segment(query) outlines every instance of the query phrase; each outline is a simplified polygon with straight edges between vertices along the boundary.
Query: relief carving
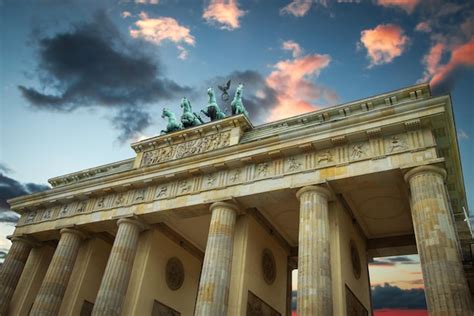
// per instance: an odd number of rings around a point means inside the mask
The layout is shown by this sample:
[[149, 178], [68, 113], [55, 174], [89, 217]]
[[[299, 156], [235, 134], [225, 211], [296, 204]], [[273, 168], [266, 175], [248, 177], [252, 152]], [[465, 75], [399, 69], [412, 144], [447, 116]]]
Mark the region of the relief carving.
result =
[[302, 165], [295, 157], [290, 157], [288, 160], [288, 167], [289, 171], [295, 171], [300, 169]]
[[77, 209], [76, 208], [76, 213], [82, 213], [86, 210], [87, 202], [88, 201], [83, 201], [79, 203]]
[[178, 186], [179, 192], [180, 193], [182, 194], [187, 193], [191, 190], [191, 186], [188, 182], [187, 180], [182, 180], [178, 182]]
[[331, 152], [328, 150], [326, 150], [326, 151], [322, 153], [317, 156], [317, 163], [319, 164], [324, 163], [328, 163], [332, 161], [333, 159]]
[[49, 208], [45, 210], [42, 216], [42, 219], [48, 219], [52, 218], [53, 213], [53, 209]]
[[355, 160], [361, 158], [364, 154], [364, 149], [363, 151], [364, 145], [365, 144], [356, 144], [352, 146], [351, 157], [352, 160]]
[[33, 211], [29, 212], [25, 220], [25, 223], [32, 223], [35, 219], [36, 215], [36, 211]]
[[184, 272], [184, 268], [182, 263], [178, 258], [174, 257], [173, 257], [168, 260], [168, 261], [166, 265], [166, 282], [169, 288], [174, 291], [180, 289], [184, 281], [185, 274]]
[[178, 159], [210, 151], [229, 146], [230, 142], [230, 132], [224, 132], [216, 134], [205, 136], [202, 138], [167, 147], [160, 148], [150, 151], [144, 152], [141, 165], [144, 166], [148, 166], [171, 160]]
[[394, 135], [396, 136], [392, 136], [390, 141], [389, 148], [389, 152], [399, 151], [407, 149], [407, 146], [405, 141], [401, 139], [399, 138], [401, 137]]
[[257, 174], [259, 177], [263, 177], [268, 175], [268, 167], [269, 167], [268, 163], [262, 163], [258, 165], [257, 166]]
[[156, 198], [163, 198], [167, 196], [168, 187], [166, 186], [161, 186], [157, 188]]
[[241, 169], [236, 169], [238, 170], [232, 171], [232, 174], [230, 178], [231, 183], [238, 183], [236, 182], [240, 181], [241, 171]]
[[125, 204], [125, 193], [119, 193], [117, 196], [114, 204], [117, 206], [120, 206]]
[[135, 194], [134, 202], [138, 202], [146, 200], [145, 199], [146, 188], [141, 188], [143, 189], [138, 189]]

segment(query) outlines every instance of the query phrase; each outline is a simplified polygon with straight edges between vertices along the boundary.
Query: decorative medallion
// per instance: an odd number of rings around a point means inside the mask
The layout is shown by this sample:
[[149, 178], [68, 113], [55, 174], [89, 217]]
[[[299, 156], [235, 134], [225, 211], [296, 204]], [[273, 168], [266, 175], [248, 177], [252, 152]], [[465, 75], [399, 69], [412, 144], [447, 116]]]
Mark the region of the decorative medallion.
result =
[[270, 285], [273, 284], [276, 278], [276, 265], [274, 257], [272, 251], [267, 248], [266, 247], [263, 251], [262, 256], [262, 270], [264, 279], [266, 283]]
[[356, 245], [354, 241], [354, 240], [351, 239], [350, 242], [350, 251], [352, 266], [354, 275], [356, 279], [359, 279], [361, 275], [361, 262], [359, 253]]
[[166, 265], [166, 282], [169, 288], [174, 291], [179, 289], [182, 285], [183, 284], [185, 275], [184, 274], [184, 268], [182, 263], [178, 258], [174, 257], [173, 257], [168, 260], [168, 261]]

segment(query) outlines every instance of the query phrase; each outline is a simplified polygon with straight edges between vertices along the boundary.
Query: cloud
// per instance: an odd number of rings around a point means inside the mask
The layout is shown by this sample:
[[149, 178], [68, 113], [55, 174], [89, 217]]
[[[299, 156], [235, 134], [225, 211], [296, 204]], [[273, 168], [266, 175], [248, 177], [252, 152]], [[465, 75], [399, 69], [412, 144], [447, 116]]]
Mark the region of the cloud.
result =
[[432, 30], [430, 25], [429, 22], [425, 21], [422, 21], [416, 25], [415, 30], [421, 32], [431, 32], [431, 30]]
[[420, 0], [377, 0], [377, 4], [386, 7], [397, 7], [404, 10], [409, 14], [411, 14], [414, 10], [416, 6], [420, 3]]
[[141, 38], [154, 44], [159, 45], [164, 41], [168, 40], [175, 43], [183, 43], [194, 46], [195, 44], [195, 38], [190, 33], [190, 29], [179, 24], [179, 22], [173, 18], [167, 17], [150, 18], [146, 13], [143, 12], [139, 14], [140, 20], [135, 22], [136, 29], [130, 29], [130, 35], [134, 38]]
[[463, 129], [459, 129], [457, 134], [458, 138], [458, 139], [463, 140], [469, 140], [470, 138], [469, 134], [466, 133]]
[[404, 33], [400, 26], [391, 24], [382, 24], [372, 29], [368, 29], [361, 32], [361, 37], [360, 41], [367, 50], [367, 55], [370, 60], [369, 68], [378, 65], [389, 63], [393, 61], [393, 59], [401, 55], [405, 49], [408, 42], [408, 37], [404, 35]]
[[[100, 107], [110, 110], [114, 115], [111, 120], [120, 131], [119, 140], [131, 139], [144, 130], [152, 122], [146, 106], [186, 95], [192, 91], [189, 87], [183, 87], [165, 77], [161, 65], [145, 53], [141, 45], [130, 45], [104, 13], [98, 13], [92, 21], [75, 26], [69, 31], [54, 34], [50, 37], [40, 37], [36, 40], [38, 60], [38, 81], [43, 88], [39, 90], [32, 87], [19, 86], [22, 95], [36, 109], [68, 113], [83, 107]], [[123, 121], [131, 113], [147, 117], [147, 119], [131, 117]]]
[[427, 309], [425, 297], [423, 289], [411, 289], [403, 290], [396, 286], [392, 286], [386, 282], [383, 286], [377, 285], [372, 288], [372, 300], [374, 309], [389, 308], [414, 309]]
[[14, 179], [7, 176], [0, 172], [0, 222], [9, 223], [15, 223], [18, 221], [19, 215], [11, 210], [7, 200], [13, 198], [20, 196], [43, 191], [50, 189], [48, 185], [32, 183], [21, 183]]
[[313, 0], [294, 0], [280, 10], [280, 14], [290, 14], [296, 17], [301, 17], [305, 15], [310, 9], [312, 5]]
[[282, 48], [285, 50], [291, 51], [294, 58], [301, 56], [302, 52], [302, 50], [299, 44], [291, 40], [289, 40], [284, 42], [283, 41]]
[[395, 266], [395, 263], [393, 262], [389, 262], [375, 259], [371, 259], [369, 262], [369, 265], [372, 266], [384, 266], [391, 267]]
[[208, 6], [204, 10], [202, 17], [209, 23], [217, 23], [221, 29], [232, 30], [236, 29], [240, 27], [240, 23], [239, 19], [245, 15], [245, 11], [239, 9], [237, 0], [211, 0]]
[[423, 78], [418, 81], [419, 82], [425, 82], [429, 80], [436, 72], [439, 66], [439, 64], [441, 60], [442, 55], [445, 49], [445, 45], [442, 43], [437, 43], [431, 47], [429, 52], [428, 53], [423, 59], [423, 63], [425, 66], [425, 72]]
[[404, 256], [399, 256], [397, 257], [389, 257], [385, 259], [389, 261], [389, 262], [403, 264], [418, 264], [421, 262], [412, 259], [408, 257]]
[[433, 76], [430, 81], [430, 83], [434, 90], [439, 91], [450, 91], [454, 83], [457, 74], [461, 71], [467, 68], [474, 68], [474, 35], [467, 43], [454, 47], [451, 52], [449, 60], [446, 64], [438, 65], [436, 67], [433, 71]]
[[159, 4], [159, 0], [135, 0], [135, 3], [140, 4], [151, 4], [155, 5]]
[[330, 64], [331, 60], [330, 55], [312, 54], [291, 59], [280, 61], [273, 65], [273, 70], [266, 79], [267, 85], [272, 89], [277, 92], [276, 99], [276, 106], [272, 108], [268, 121], [276, 120], [308, 112], [316, 109], [322, 106], [314, 103], [320, 102], [328, 104], [334, 104], [338, 99], [337, 94], [332, 90], [316, 84], [311, 80], [319, 76], [320, 72]]
[[121, 15], [123, 18], [127, 18], [132, 16], [131, 12], [127, 11], [123, 11], [121, 14]]

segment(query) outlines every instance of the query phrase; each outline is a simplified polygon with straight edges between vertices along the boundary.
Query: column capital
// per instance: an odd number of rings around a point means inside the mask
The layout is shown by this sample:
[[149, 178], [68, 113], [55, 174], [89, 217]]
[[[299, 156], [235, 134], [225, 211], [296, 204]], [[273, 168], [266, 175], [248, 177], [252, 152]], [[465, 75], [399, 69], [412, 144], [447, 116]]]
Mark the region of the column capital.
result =
[[210, 208], [209, 208], [211, 212], [217, 207], [229, 209], [234, 211], [239, 214], [240, 210], [235, 204], [227, 202], [216, 202], [212, 204], [211, 204]]
[[314, 193], [322, 195], [328, 199], [332, 196], [332, 193], [327, 189], [321, 186], [305, 186], [298, 190], [296, 194], [296, 197], [300, 200], [301, 195], [308, 192], [314, 192]]
[[81, 241], [82, 240], [86, 238], [86, 235], [82, 232], [76, 229], [72, 228], [62, 228], [60, 231], [60, 233], [61, 235], [66, 233], [73, 234], [74, 234], [80, 237]]
[[119, 226], [122, 224], [126, 223], [134, 225], [138, 227], [140, 232], [146, 229], [146, 224], [137, 218], [133, 217], [123, 217], [125, 218], [120, 218], [117, 222], [117, 226]]
[[429, 165], [425, 165], [427, 166], [422, 166], [416, 167], [410, 170], [405, 174], [404, 179], [408, 184], [410, 180], [414, 175], [416, 175], [422, 173], [434, 173], [440, 175], [445, 181], [447, 174], [446, 169], [435, 166]]
[[36, 247], [40, 245], [40, 244], [37, 240], [32, 237], [23, 235], [10, 235], [12, 236], [7, 236], [7, 240], [8, 238], [12, 243], [18, 241], [22, 242], [26, 244], [31, 247]]

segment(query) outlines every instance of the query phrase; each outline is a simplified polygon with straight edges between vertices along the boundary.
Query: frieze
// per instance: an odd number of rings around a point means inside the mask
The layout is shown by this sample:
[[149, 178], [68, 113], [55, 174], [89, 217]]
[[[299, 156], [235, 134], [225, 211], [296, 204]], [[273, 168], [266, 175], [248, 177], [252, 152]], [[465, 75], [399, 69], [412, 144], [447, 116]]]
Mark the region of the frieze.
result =
[[144, 152], [141, 162], [141, 167], [149, 166], [168, 161], [183, 158], [194, 155], [211, 151], [229, 146], [230, 142], [230, 131], [228, 131], [206, 136], [201, 138], [166, 147], [163, 147]]
[[201, 174], [166, 182], [156, 183], [151, 186], [130, 188], [124, 191], [110, 193], [87, 200], [73, 201], [60, 205], [54, 205], [45, 209], [31, 210], [23, 215], [18, 225], [24, 225], [87, 213], [151, 202], [213, 190], [282, 176], [326, 168], [357, 161], [373, 159], [381, 154], [387, 156], [421, 149], [417, 147], [412, 147], [413, 143], [407, 141], [407, 133], [381, 138], [382, 147], [374, 147], [371, 139], [355, 143], [349, 143], [332, 148], [322, 148], [318, 150], [256, 163], [250, 163], [244, 166]]

